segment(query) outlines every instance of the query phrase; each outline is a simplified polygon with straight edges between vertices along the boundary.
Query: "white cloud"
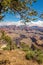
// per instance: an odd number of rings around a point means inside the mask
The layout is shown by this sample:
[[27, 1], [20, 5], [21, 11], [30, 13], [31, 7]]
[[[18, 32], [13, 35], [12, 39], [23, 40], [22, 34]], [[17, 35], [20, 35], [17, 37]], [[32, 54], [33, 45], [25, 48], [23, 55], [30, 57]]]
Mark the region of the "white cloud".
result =
[[[8, 25], [6, 26], [11, 25], [15, 25], [18, 26], [23, 25], [25, 24], [20, 21], [16, 22], [12, 21], [13, 22], [10, 21], [8, 22], [0, 22], [0, 26], [3, 26]], [[28, 23], [25, 23], [29, 26], [39, 26], [43, 27], [43, 21], [39, 21], [35, 22], [32, 21]]]
[[38, 26], [43, 27], [43, 21], [39, 21], [35, 22], [31, 21], [33, 22], [27, 23], [27, 25], [32, 26]]
[[25, 24], [20, 21], [15, 22], [13, 21], [8, 21], [10, 22], [6, 21], [8, 22], [0, 22], [0, 26], [4, 26], [8, 25], [6, 26], [10, 25], [14, 25], [19, 26], [19, 25], [23, 25]]

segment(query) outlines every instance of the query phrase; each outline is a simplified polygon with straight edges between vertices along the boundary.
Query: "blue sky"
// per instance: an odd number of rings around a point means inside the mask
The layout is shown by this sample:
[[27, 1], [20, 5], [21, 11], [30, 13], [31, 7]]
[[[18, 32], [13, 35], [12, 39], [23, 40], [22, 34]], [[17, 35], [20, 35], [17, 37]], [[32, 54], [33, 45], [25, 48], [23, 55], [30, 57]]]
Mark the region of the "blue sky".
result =
[[37, 2], [33, 4], [33, 8], [39, 12], [41, 12], [39, 13], [43, 12], [43, 0], [37, 0]]
[[[37, 2], [33, 4], [33, 6], [32, 7], [40, 13], [42, 13], [43, 11], [43, 0], [37, 0]], [[18, 16], [20, 15], [16, 16], [13, 14], [7, 13], [7, 14], [4, 19], [4, 21], [19, 21], [20, 20], [20, 16]]]

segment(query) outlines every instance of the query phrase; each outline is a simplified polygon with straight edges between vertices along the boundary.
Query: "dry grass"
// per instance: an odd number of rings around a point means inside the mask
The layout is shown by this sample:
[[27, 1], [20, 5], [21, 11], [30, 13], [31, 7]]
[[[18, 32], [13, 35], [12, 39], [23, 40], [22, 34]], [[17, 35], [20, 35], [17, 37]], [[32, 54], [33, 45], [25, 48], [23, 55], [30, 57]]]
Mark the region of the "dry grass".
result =
[[[0, 53], [0, 61], [6, 61], [4, 60], [8, 61], [6, 63], [6, 65], [37, 65], [39, 64], [35, 61], [30, 60], [30, 61], [25, 59], [25, 52], [18, 49], [10, 51], [5, 50], [7, 51], [5, 51], [1, 50]], [[0, 65], [5, 65], [3, 64], [5, 63], [1, 64]], [[43, 65], [43, 64], [42, 63], [42, 65]]]

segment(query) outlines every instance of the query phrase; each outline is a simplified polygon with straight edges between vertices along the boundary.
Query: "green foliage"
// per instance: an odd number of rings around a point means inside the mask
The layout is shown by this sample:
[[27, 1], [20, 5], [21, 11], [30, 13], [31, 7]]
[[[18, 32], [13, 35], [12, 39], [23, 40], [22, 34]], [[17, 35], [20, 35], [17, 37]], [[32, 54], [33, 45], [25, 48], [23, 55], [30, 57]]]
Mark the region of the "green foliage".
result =
[[6, 36], [5, 31], [2, 30], [1, 33], [2, 33], [1, 38], [2, 39], [9, 43], [13, 42], [11, 41], [11, 37], [7, 36], [9, 35]]
[[4, 47], [3, 50], [10, 50], [10, 47]]
[[14, 46], [13, 44], [15, 50], [16, 49], [18, 48], [15, 42], [14, 44], [13, 42]]
[[23, 42], [20, 44], [20, 48], [21, 47], [23, 51], [29, 51], [29, 45], [28, 45]]
[[[6, 15], [4, 13], [9, 11], [9, 9], [11, 13], [11, 11], [14, 12], [16, 15], [18, 13], [19, 14], [21, 19], [26, 20], [25, 22], [27, 22], [27, 18], [28, 18], [28, 22], [32, 20], [31, 18], [33, 17], [29, 18], [29, 16], [33, 15], [31, 16], [37, 16], [37, 12], [32, 9], [31, 7], [32, 3], [34, 3], [38, 0], [1, 0], [0, 3], [0, 20], [4, 18], [3, 17]], [[31, 13], [28, 12], [32, 11], [31, 12]], [[4, 16], [1, 15], [4, 14]], [[27, 7], [27, 5], [28, 5], [28, 6]], [[28, 13], [29, 13], [29, 14], [28, 15]]]
[[12, 43], [11, 37], [7, 36], [4, 36], [3, 38], [6, 42], [11, 43]]
[[26, 58], [27, 60], [31, 60], [34, 59], [34, 55], [35, 55], [34, 51], [28, 51], [27, 55], [26, 53]]
[[1, 31], [2, 35], [1, 34], [1, 39], [0, 40], [2, 40], [6, 41], [7, 45], [4, 49], [3, 47], [3, 50], [15, 50], [13, 49], [17, 48], [16, 44], [12, 42], [12, 40], [10, 36], [6, 35], [4, 31]]
[[43, 54], [39, 54], [36, 59], [36, 60], [39, 64], [43, 63]]
[[5, 31], [1, 30], [2, 35], [1, 36], [2, 40], [3, 39], [5, 35]]
[[1, 31], [2, 34], [1, 39], [2, 39], [7, 42], [8, 45], [6, 45], [8, 46], [3, 49], [9, 49], [10, 50], [14, 49], [11, 37], [10, 37], [7, 35], [6, 35], [4, 31]]
[[43, 63], [43, 51], [39, 50], [36, 51], [36, 57], [37, 55], [36, 60], [39, 64], [42, 63]]
[[26, 55], [26, 59], [29, 60], [36, 60], [39, 64], [43, 63], [43, 51], [39, 50], [34, 50], [36, 51], [31, 50], [27, 52]]
[[8, 48], [5, 49], [8, 49], [12, 50], [12, 41], [10, 37], [8, 36], [3, 36], [3, 38], [1, 38], [9, 44]]
[[12, 41], [10, 37], [8, 36], [4, 36], [4, 38], [3, 38], [8, 44], [7, 48], [10, 50], [12, 50], [13, 46], [12, 48]]
[[[3, 50], [10, 50], [11, 49], [11, 50], [17, 49], [17, 46], [16, 43], [13, 43], [13, 46], [8, 43], [7, 46], [3, 48]], [[12, 48], [12, 49], [11, 48]]]

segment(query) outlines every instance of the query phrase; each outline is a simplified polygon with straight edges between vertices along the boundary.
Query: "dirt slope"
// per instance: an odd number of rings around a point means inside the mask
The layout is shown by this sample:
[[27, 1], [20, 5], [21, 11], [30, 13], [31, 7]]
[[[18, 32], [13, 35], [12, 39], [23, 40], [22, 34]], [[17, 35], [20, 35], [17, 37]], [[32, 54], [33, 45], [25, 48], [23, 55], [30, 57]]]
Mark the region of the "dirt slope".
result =
[[[18, 49], [11, 51], [0, 51], [0, 65], [40, 65], [35, 61], [31, 60], [31, 61], [25, 59], [25, 52]], [[42, 65], [43, 65], [43, 64], [42, 63]]]

